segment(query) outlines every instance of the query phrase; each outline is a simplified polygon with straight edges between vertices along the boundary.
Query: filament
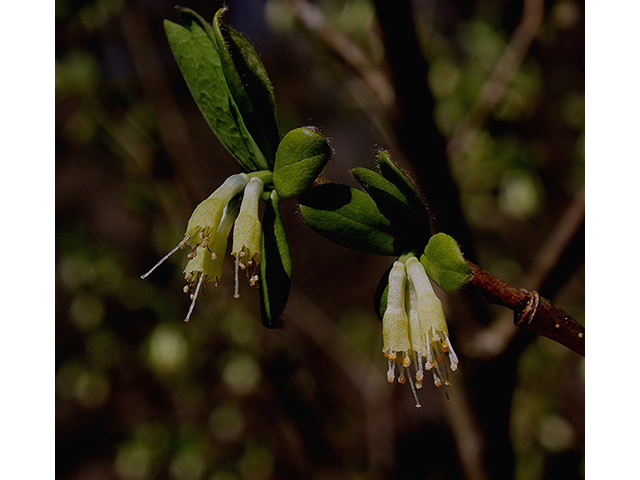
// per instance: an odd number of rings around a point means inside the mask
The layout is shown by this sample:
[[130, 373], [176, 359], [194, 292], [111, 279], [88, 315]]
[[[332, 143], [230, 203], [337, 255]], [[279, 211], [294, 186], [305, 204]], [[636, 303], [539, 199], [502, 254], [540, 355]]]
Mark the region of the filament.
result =
[[201, 274], [197, 284], [196, 289], [194, 293], [190, 307], [184, 321], [188, 322], [192, 313], [194, 309], [197, 297], [203, 281], [204, 279], [204, 274]]
[[184, 247], [184, 240], [183, 240], [175, 247], [168, 253], [157, 262], [149, 271], [139, 277], [142, 279], [144, 279], [148, 276], [159, 266], [165, 261], [174, 253], [179, 249]]

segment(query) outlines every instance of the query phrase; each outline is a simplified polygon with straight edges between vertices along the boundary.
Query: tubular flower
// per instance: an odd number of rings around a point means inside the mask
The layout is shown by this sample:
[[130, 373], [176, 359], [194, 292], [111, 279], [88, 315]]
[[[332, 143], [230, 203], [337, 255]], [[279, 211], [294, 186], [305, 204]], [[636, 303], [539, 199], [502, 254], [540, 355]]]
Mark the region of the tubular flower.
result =
[[[406, 260], [394, 262], [389, 277], [389, 287], [387, 297], [387, 305], [383, 318], [383, 352], [388, 359], [389, 365], [387, 376], [388, 381], [392, 383], [396, 376], [396, 363], [399, 367], [398, 380], [402, 384], [408, 377], [416, 402], [416, 407], [420, 406], [416, 391], [422, 387], [425, 370], [431, 370], [435, 386], [450, 385], [447, 368], [456, 371], [458, 364], [458, 359], [452, 347], [448, 334], [448, 330], [441, 303], [437, 297], [422, 265], [415, 256], [409, 256]], [[415, 373], [411, 374], [410, 367], [413, 363]]]
[[252, 177], [246, 185], [239, 214], [234, 226], [233, 237], [232, 254], [235, 258], [235, 289], [234, 296], [238, 298], [238, 272], [239, 268], [246, 270], [251, 286], [257, 286], [258, 276], [258, 266], [262, 258], [261, 244], [262, 234], [262, 228], [258, 213], [259, 201], [264, 188], [264, 183], [259, 177]]
[[191, 304], [184, 321], [188, 321], [193, 311], [197, 297], [210, 280], [218, 287], [222, 271], [223, 258], [226, 252], [230, 233], [233, 228], [233, 254], [236, 258], [236, 273], [235, 296], [238, 297], [238, 285], [237, 272], [240, 258], [246, 259], [246, 263], [242, 263], [243, 268], [250, 267], [247, 271], [251, 271], [250, 283], [254, 286], [258, 281], [256, 265], [261, 261], [261, 224], [258, 218], [259, 201], [264, 185], [261, 179], [242, 173], [231, 176], [205, 200], [196, 207], [189, 220], [182, 241], [160, 260], [157, 264], [140, 278], [145, 278], [176, 251], [188, 245], [192, 247], [187, 256], [188, 261], [184, 271], [186, 284], [183, 292], [190, 294]]

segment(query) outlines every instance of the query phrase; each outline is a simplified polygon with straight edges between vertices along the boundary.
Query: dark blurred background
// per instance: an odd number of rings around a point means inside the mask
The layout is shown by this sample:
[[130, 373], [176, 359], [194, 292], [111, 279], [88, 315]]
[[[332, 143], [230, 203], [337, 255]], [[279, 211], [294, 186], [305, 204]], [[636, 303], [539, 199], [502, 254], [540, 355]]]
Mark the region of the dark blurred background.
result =
[[[182, 292], [185, 255], [177, 254], [144, 281], [138, 278], [181, 239], [190, 211], [229, 175], [240, 170], [209, 129], [188, 92], [164, 36], [163, 19], [179, 22], [172, 0], [56, 0], [56, 479], [192, 480], [343, 479], [584, 479], [584, 358], [553, 342], [515, 331], [509, 311], [481, 304], [479, 314], [464, 294], [444, 298], [453, 342], [461, 359], [461, 369], [452, 375], [451, 402], [428, 383], [419, 393], [424, 408], [416, 410], [408, 386], [386, 384], [380, 324], [373, 311], [373, 291], [392, 259], [346, 251], [313, 233], [304, 224], [293, 200], [282, 205], [294, 263], [293, 289], [282, 330], [266, 330], [260, 324], [257, 292], [242, 284], [240, 299], [233, 299], [232, 262], [228, 261], [221, 285], [200, 298], [189, 324], [182, 323], [190, 301]], [[571, 0], [537, 2], [416, 0], [411, 3], [420, 51], [430, 67], [423, 88], [435, 98], [433, 117], [448, 146], [450, 171], [458, 187], [463, 221], [469, 230], [476, 262], [513, 286], [537, 289], [582, 323], [584, 319], [584, 3]], [[230, 1], [225, 20], [252, 41], [273, 81], [283, 133], [300, 125], [315, 125], [329, 138], [336, 153], [323, 173], [332, 180], [356, 186], [348, 171], [355, 166], [373, 167], [376, 146], [390, 146], [398, 163], [424, 187], [425, 168], [403, 154], [403, 138], [394, 127], [397, 99], [383, 35], [371, 0], [282, 1]], [[182, 1], [210, 20], [222, 2]], [[424, 141], [426, 166], [431, 146]]]

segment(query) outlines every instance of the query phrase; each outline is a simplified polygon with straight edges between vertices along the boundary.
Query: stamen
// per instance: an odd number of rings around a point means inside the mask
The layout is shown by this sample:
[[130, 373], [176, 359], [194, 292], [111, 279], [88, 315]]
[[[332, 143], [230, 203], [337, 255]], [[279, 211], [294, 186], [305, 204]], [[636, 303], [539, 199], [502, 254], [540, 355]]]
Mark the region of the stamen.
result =
[[407, 369], [407, 375], [414, 398], [416, 402], [416, 408], [420, 408], [422, 406], [421, 405], [419, 401], [412, 377], [410, 373], [406, 367], [404, 368]]
[[434, 385], [438, 387], [442, 386], [442, 384], [441, 380], [436, 373], [436, 371], [434, 370], [432, 370]]
[[236, 255], [235, 262], [235, 273], [234, 294], [234, 298], [239, 298], [239, 281], [238, 277], [239, 271], [239, 255]]
[[448, 337], [449, 336], [445, 336], [445, 340], [448, 347], [448, 351], [450, 362], [450, 368], [453, 372], [457, 370], [459, 361], [457, 356]]
[[184, 321], [188, 322], [193, 311], [195, 306], [196, 299], [204, 279], [204, 274], [201, 274], [197, 284], [195, 292], [192, 295], [192, 301], [189, 309]]
[[387, 379], [389, 383], [393, 383], [395, 378], [395, 363], [392, 359], [388, 359], [388, 365]]
[[403, 363], [404, 367], [409, 367], [411, 364], [411, 359], [407, 352], [404, 358]]
[[424, 373], [422, 361], [422, 357], [421, 355], [417, 355], [417, 360], [418, 368], [416, 372], [416, 378], [417, 388], [421, 388], [422, 386], [422, 382], [424, 377]]
[[437, 363], [435, 365], [435, 369], [440, 380], [441, 379], [443, 383], [448, 384], [448, 377], [446, 368], [443, 357], [441, 353], [436, 352], [436, 349], [439, 349], [441, 346], [439, 342], [432, 344], [433, 352], [437, 359]]
[[431, 342], [433, 341], [431, 337], [431, 332], [428, 332], [427, 337], [426, 359], [426, 363], [425, 366], [427, 370], [431, 370], [435, 365], [431, 352]]
[[181, 242], [168, 253], [157, 262], [149, 271], [139, 277], [142, 279], [144, 279], [148, 276], [159, 266], [165, 261], [174, 253], [178, 250], [178, 249], [183, 248], [184, 244], [183, 243], [186, 239]]

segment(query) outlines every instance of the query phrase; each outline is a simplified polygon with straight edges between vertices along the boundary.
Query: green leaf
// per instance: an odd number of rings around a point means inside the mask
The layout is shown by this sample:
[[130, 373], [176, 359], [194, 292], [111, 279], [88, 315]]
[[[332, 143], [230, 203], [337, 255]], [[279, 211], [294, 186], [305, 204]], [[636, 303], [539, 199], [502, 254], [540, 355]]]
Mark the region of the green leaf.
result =
[[243, 121], [242, 115], [230, 91], [225, 79], [217, 49], [211, 38], [213, 28], [197, 14], [189, 9], [181, 9], [180, 11], [185, 27], [166, 20], [164, 24], [166, 34], [175, 59], [194, 99], [208, 124], [225, 147], [246, 171], [267, 170], [267, 162]]
[[471, 279], [472, 275], [471, 268], [465, 260], [461, 251], [455, 239], [443, 233], [437, 233], [431, 237], [420, 260], [423, 265], [428, 276], [445, 291], [449, 293], [454, 293], [462, 287]]
[[272, 169], [276, 150], [280, 140], [280, 135], [275, 98], [272, 85], [266, 70], [254, 48], [244, 36], [222, 21], [223, 14], [228, 10], [226, 6], [216, 13], [213, 24], [213, 38], [216, 44], [220, 56], [221, 64], [229, 89], [242, 115], [244, 121], [249, 131], [267, 160], [268, 166]]
[[331, 183], [321, 185], [309, 190], [299, 197], [299, 206], [304, 219], [311, 228], [321, 235], [339, 245], [363, 252], [384, 255], [398, 255], [405, 249], [402, 241], [393, 234], [389, 220], [381, 214], [376, 205], [370, 196], [358, 190], [345, 185]]
[[317, 133], [313, 127], [301, 127], [290, 131], [284, 136], [277, 149], [273, 175], [273, 184], [282, 200], [296, 197], [309, 188], [320, 173], [331, 156], [331, 149], [326, 139]]
[[400, 236], [406, 240], [408, 244], [415, 244], [420, 249], [424, 244], [425, 238], [418, 237], [416, 233], [420, 231], [420, 226], [412, 208], [409, 203], [406, 197], [397, 186], [377, 173], [369, 169], [361, 167], [352, 169], [351, 174], [363, 187], [375, 202], [382, 214], [389, 220], [394, 231]]
[[288, 299], [290, 291], [292, 271], [292, 263], [279, 208], [279, 200], [275, 189], [267, 199], [263, 219], [262, 251], [263, 257], [260, 267], [261, 280], [260, 285], [260, 296], [261, 316], [263, 325], [268, 328], [275, 328], [281, 326], [280, 319]]
[[430, 217], [424, 201], [418, 193], [411, 182], [392, 161], [390, 153], [385, 150], [381, 150], [377, 158], [379, 167], [383, 177], [393, 183], [405, 196], [409, 205], [410, 205], [417, 220], [417, 227], [416, 236], [425, 239], [431, 235], [430, 224]]

